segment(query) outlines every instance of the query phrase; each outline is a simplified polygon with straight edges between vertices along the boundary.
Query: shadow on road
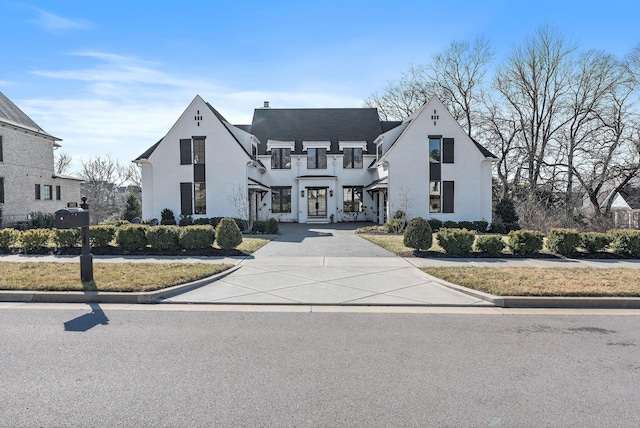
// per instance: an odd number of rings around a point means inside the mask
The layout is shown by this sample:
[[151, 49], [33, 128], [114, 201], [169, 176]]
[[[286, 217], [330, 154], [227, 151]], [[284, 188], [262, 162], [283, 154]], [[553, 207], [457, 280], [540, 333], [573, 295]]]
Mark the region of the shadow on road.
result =
[[89, 305], [92, 310], [90, 313], [82, 315], [74, 319], [68, 321], [64, 323], [65, 332], [66, 331], [85, 332], [98, 325], [108, 325], [109, 321], [105, 314], [97, 303], [90, 303]]

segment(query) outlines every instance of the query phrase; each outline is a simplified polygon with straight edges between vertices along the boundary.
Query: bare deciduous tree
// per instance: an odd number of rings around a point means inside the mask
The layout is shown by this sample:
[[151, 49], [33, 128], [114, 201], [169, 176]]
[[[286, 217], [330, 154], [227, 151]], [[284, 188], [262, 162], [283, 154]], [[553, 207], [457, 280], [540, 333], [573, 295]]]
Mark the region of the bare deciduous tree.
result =
[[54, 167], [54, 171], [56, 175], [65, 175], [69, 173], [73, 160], [71, 155], [62, 152], [55, 155]]
[[120, 212], [124, 203], [124, 198], [127, 194], [119, 195], [118, 188], [124, 185], [129, 179], [130, 174], [129, 169], [123, 166], [109, 154], [104, 157], [100, 156], [83, 161], [80, 176], [83, 180], [82, 188], [84, 196], [88, 197], [88, 202], [90, 206], [90, 218], [91, 224], [98, 224], [110, 216]]

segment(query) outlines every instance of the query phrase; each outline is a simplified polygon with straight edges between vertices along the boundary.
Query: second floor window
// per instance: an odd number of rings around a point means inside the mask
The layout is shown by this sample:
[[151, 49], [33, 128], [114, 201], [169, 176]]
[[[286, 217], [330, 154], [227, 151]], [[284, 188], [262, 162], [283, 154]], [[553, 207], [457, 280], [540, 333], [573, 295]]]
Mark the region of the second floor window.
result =
[[273, 148], [271, 158], [271, 169], [291, 169], [291, 148]]
[[344, 148], [343, 164], [343, 168], [348, 169], [359, 169], [363, 168], [363, 152], [362, 148]]
[[53, 192], [52, 185], [44, 185], [44, 200], [52, 200], [53, 198]]
[[327, 165], [326, 148], [309, 148], [307, 151], [307, 169], [326, 169]]

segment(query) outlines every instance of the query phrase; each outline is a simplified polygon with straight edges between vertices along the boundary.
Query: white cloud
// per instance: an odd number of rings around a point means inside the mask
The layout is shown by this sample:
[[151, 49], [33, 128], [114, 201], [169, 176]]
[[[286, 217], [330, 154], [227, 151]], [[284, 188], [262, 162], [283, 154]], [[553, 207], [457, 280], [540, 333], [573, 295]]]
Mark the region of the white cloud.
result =
[[48, 98], [29, 99], [20, 101], [21, 108], [46, 131], [63, 139], [61, 151], [73, 155], [77, 170], [81, 159], [111, 154], [123, 163], [128, 163], [165, 135], [196, 94], [199, 94], [232, 123], [247, 124], [251, 122], [254, 108], [262, 107], [263, 101], [270, 101], [272, 108], [312, 107], [359, 107], [362, 101], [358, 98], [342, 95], [330, 96], [320, 88], [297, 92], [267, 91], [240, 91], [213, 81], [187, 75], [177, 75], [165, 72], [160, 64], [134, 58], [98, 52], [82, 52], [73, 55], [98, 60], [96, 65], [80, 69], [33, 71], [39, 76], [57, 80], [69, 80], [73, 85], [71, 90], [64, 92], [71, 94], [54, 99]]
[[35, 7], [33, 9], [37, 14], [36, 19], [29, 21], [41, 27], [50, 32], [55, 33], [68, 30], [86, 30], [92, 28], [92, 24], [88, 21], [80, 19], [69, 19]]

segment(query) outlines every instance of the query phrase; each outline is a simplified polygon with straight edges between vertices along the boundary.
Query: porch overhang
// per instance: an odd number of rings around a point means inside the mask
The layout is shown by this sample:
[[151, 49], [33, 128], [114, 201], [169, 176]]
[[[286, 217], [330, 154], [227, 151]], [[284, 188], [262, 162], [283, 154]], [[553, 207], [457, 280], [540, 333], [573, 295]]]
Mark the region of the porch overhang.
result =
[[264, 197], [264, 195], [270, 191], [270, 187], [252, 178], [248, 177], [248, 190], [251, 192], [259, 193], [261, 196], [261, 201]]
[[364, 190], [368, 192], [371, 197], [373, 197], [373, 192], [386, 191], [388, 188], [388, 177], [385, 177], [374, 181], [365, 187]]

